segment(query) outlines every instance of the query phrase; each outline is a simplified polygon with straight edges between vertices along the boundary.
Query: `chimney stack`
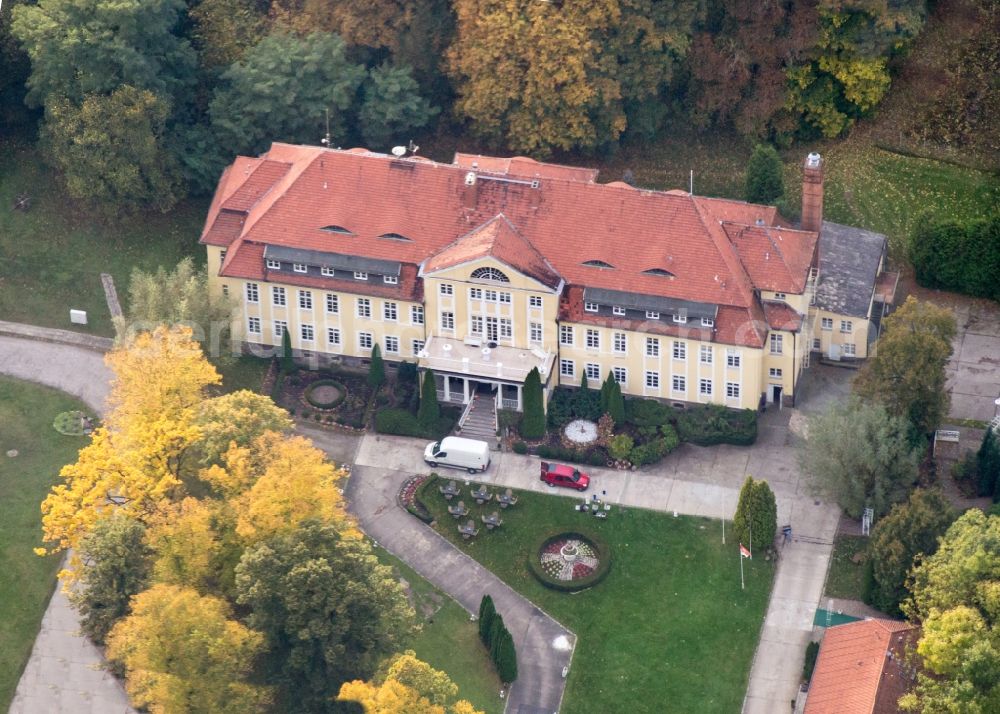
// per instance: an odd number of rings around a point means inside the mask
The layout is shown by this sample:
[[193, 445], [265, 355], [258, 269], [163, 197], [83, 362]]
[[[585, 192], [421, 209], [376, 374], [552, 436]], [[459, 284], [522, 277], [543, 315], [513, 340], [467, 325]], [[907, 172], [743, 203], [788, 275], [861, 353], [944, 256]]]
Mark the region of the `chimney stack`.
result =
[[474, 171], [470, 171], [465, 174], [463, 192], [463, 205], [465, 209], [475, 209], [477, 205], [478, 193], [478, 185], [477, 176]]
[[823, 216], [823, 160], [819, 153], [809, 153], [805, 161], [803, 175], [801, 228], [804, 230], [820, 232]]

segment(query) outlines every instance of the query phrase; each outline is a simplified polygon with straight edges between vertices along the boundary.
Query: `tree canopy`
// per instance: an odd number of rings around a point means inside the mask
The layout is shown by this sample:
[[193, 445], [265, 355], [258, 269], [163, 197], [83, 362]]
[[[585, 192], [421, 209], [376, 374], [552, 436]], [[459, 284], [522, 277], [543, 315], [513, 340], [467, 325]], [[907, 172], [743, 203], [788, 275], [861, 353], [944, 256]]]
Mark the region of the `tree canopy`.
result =
[[765, 480], [756, 480], [748, 476], [740, 491], [737, 508], [733, 521], [733, 531], [739, 542], [752, 548], [753, 543], [764, 549], [770, 548], [774, 541], [777, 528], [777, 511], [775, 495]]
[[367, 714], [481, 714], [466, 700], [456, 700], [458, 688], [445, 673], [434, 669], [417, 658], [411, 649], [388, 659], [369, 683], [358, 680], [342, 684], [338, 700], [360, 703]]
[[872, 507], [878, 517], [887, 512], [893, 504], [904, 500], [917, 479], [919, 451], [910, 441], [910, 427], [905, 418], [891, 415], [883, 406], [866, 404], [853, 400], [849, 404], [839, 406], [809, 419], [808, 437], [800, 453], [804, 470], [812, 475], [820, 488], [832, 492], [840, 505], [851, 517], [860, 518], [865, 507]]

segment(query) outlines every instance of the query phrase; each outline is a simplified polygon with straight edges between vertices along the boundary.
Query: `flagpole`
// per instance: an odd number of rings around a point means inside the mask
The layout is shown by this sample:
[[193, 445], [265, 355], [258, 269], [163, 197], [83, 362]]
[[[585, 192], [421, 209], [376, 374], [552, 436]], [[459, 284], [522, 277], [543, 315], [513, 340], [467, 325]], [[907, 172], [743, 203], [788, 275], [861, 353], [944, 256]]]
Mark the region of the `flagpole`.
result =
[[741, 589], [745, 590], [744, 574], [743, 567], [743, 563], [744, 557], [741, 551], [739, 554], [740, 565], [741, 577]]
[[723, 506], [722, 520], [722, 544], [725, 545], [725, 514], [726, 516], [725, 508], [725, 504], [723, 500], [722, 508]]
[[748, 519], [749, 537], [749, 545], [750, 557], [752, 560], [752, 519]]

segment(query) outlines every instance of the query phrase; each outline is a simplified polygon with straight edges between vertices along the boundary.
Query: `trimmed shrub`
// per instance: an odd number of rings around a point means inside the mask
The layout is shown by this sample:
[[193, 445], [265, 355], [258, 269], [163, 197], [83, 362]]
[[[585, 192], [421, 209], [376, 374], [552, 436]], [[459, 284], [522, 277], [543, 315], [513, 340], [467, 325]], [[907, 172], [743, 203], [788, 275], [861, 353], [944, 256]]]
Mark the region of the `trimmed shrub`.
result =
[[417, 418], [420, 424], [426, 429], [432, 429], [439, 422], [440, 416], [440, 407], [438, 401], [435, 376], [433, 372], [429, 369], [424, 372], [423, 382], [421, 386], [419, 407], [417, 414]]
[[[308, 386], [304, 392], [305, 399], [313, 406], [320, 409], [332, 409], [342, 403], [347, 393], [346, 387], [341, 383], [331, 379], [322, 379], [314, 382]], [[324, 386], [332, 386], [338, 390], [340, 396], [329, 402], [319, 401], [314, 395], [314, 391], [318, 388]]]
[[719, 444], [750, 445], [755, 442], [757, 434], [757, 412], [749, 409], [735, 410], [714, 404], [691, 406], [679, 415], [677, 421], [677, 431], [681, 440], [704, 446], [709, 446]]
[[482, 598], [479, 610], [479, 620], [478, 624], [479, 628], [479, 635], [484, 646], [489, 647], [490, 643], [489, 638], [494, 620], [497, 614], [491, 595], [487, 594]]
[[[610, 570], [612, 561], [610, 548], [600, 539], [589, 533], [578, 531], [556, 531], [548, 534], [540, 541], [538, 547], [530, 552], [528, 558], [529, 569], [538, 581], [544, 586], [554, 590], [565, 592], [573, 592], [596, 586], [606, 577]], [[543, 548], [555, 539], [570, 538], [574, 537], [589, 541], [597, 551], [599, 560], [598, 566], [589, 576], [571, 581], [563, 581], [552, 577], [545, 572], [538, 557]]]
[[288, 329], [282, 330], [282, 346], [281, 350], [280, 367], [283, 374], [289, 374], [293, 372], [295, 368], [290, 338], [290, 333]]
[[670, 423], [675, 411], [667, 404], [651, 399], [626, 399], [625, 404], [625, 423], [640, 427], [657, 427]]
[[916, 227], [910, 239], [909, 252], [917, 282], [924, 287], [949, 289], [975, 296], [1000, 300], [1000, 280], [996, 279], [1000, 271], [1000, 215], [963, 222], [951, 220], [935, 220], [926, 215], [915, 223]]
[[433, 517], [430, 510], [427, 506], [428, 499], [436, 492], [439, 477], [437, 473], [432, 472], [426, 480], [418, 486], [413, 496], [414, 508], [408, 510], [412, 514], [427, 524], [433, 523]]
[[608, 397], [607, 412], [617, 425], [625, 422], [625, 404], [620, 384], [613, 379], [608, 391]]
[[810, 683], [820, 647], [820, 643], [816, 642], [810, 642], [807, 646], [804, 663], [803, 672], [803, 679], [806, 683]]
[[412, 413], [402, 409], [381, 409], [375, 416], [375, 428], [378, 433], [417, 437], [429, 439], [437, 439], [448, 433], [454, 425], [454, 419], [446, 415], [439, 415], [436, 427], [429, 429], [425, 428]]
[[521, 436], [527, 439], [539, 439], [545, 435], [545, 416], [540, 375], [537, 368], [533, 368], [528, 374], [525, 380], [523, 390], [523, 416], [520, 428]]
[[375, 343], [372, 348], [368, 374], [368, 385], [376, 392], [385, 381], [385, 368], [383, 359], [381, 355], [381, 349], [379, 344]]
[[608, 445], [608, 450], [609, 454], [613, 460], [620, 461], [627, 460], [633, 449], [634, 443], [633, 438], [625, 434], [620, 434], [611, 438]]
[[560, 429], [567, 423], [575, 419], [585, 419], [591, 421], [597, 421], [602, 413], [600, 407], [600, 393], [593, 389], [574, 389], [567, 387], [555, 387], [550, 397], [547, 410], [547, 419], [549, 427], [553, 429]]
[[605, 466], [607, 462], [607, 459], [601, 451], [596, 450], [591, 452], [587, 460], [587, 464], [594, 466]]
[[514, 453], [523, 455], [528, 453], [528, 446], [522, 441], [517, 441], [512, 444], [512, 449]]
[[516, 651], [511, 634], [505, 628], [500, 635], [500, 640], [497, 647], [495, 662], [497, 673], [501, 681], [506, 684], [510, 684], [516, 680], [518, 676], [518, 671], [516, 657]]
[[416, 364], [404, 360], [397, 368], [397, 381], [406, 384], [416, 384], [418, 372]]

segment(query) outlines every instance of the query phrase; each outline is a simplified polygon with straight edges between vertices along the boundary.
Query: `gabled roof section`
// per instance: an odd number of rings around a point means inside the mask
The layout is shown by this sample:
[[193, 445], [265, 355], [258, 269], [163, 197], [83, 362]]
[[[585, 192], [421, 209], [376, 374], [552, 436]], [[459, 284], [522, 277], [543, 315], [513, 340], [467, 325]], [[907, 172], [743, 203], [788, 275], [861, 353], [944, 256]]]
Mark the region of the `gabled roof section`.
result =
[[820, 275], [816, 293], [816, 304], [819, 308], [838, 314], [867, 318], [877, 278], [879, 265], [887, 248], [887, 239], [883, 234], [824, 221], [821, 228]]
[[474, 229], [427, 260], [423, 266], [424, 275], [482, 258], [492, 257], [512, 267], [552, 289], [556, 288], [562, 280], [548, 262], [516, 229], [504, 215], [500, 214]]
[[790, 306], [783, 302], [767, 300], [762, 300], [762, 307], [768, 327], [772, 330], [795, 332], [799, 331], [802, 325], [802, 316]]
[[758, 289], [799, 294], [804, 292], [810, 268], [813, 262], [818, 240], [818, 233], [754, 224], [749, 225], [723, 221], [721, 225], [729, 240], [735, 248], [743, 265], [754, 285]]
[[810, 685], [804, 714], [881, 714], [898, 711], [896, 701], [905, 691], [912, 678], [900, 658], [907, 639], [916, 629], [908, 623], [878, 619], [869, 619], [828, 628], [823, 639]]
[[452, 163], [458, 167], [527, 180], [549, 178], [592, 183], [596, 181], [598, 174], [598, 169], [542, 163], [530, 158], [521, 156], [502, 158], [460, 153], [456, 153]]
[[291, 164], [272, 160], [263, 160], [253, 171], [248, 173], [246, 179], [225, 201], [222, 206], [223, 210], [247, 212], [269, 191], [274, 187], [277, 181], [289, 171]]

